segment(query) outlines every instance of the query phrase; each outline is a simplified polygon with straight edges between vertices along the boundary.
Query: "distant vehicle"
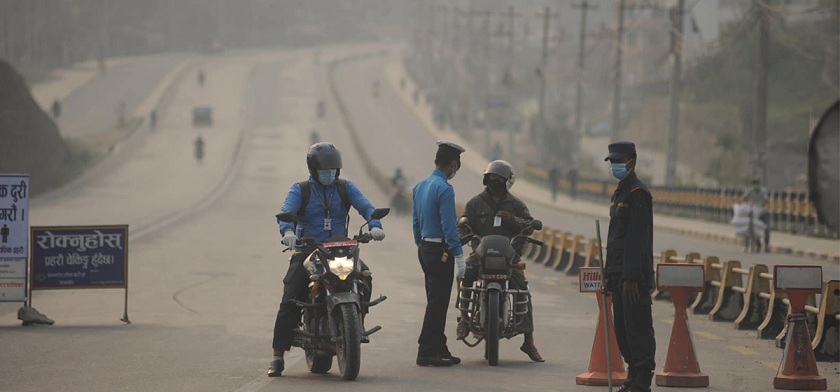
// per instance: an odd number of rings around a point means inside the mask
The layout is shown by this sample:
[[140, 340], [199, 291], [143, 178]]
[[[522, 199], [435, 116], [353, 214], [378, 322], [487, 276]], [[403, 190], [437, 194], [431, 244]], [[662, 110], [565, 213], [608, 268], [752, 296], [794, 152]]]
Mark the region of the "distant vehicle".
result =
[[192, 118], [192, 122], [193, 126], [213, 126], [212, 113], [212, 109], [209, 107], [197, 107], [193, 109]]

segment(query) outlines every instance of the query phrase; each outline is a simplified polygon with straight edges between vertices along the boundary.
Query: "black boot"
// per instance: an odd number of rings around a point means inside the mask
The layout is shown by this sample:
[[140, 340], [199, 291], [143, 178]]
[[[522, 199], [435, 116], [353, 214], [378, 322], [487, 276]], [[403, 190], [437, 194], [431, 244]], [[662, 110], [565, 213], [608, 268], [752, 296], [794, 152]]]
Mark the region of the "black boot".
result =
[[629, 391], [634, 392], [651, 392], [651, 382], [654, 374], [652, 370], [644, 368], [639, 368], [634, 382]]
[[618, 391], [619, 392], [626, 392], [631, 391], [631, 388], [638, 373], [638, 368], [633, 367], [629, 367], [628, 371], [628, 375], [624, 383]]

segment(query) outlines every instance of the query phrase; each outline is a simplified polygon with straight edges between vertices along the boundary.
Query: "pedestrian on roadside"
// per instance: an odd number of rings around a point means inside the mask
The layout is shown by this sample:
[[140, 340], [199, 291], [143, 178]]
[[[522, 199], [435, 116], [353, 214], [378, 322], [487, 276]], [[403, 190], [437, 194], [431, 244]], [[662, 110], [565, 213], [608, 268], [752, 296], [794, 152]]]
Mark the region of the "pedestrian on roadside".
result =
[[156, 131], [157, 123], [157, 109], [153, 109], [150, 113], [150, 130], [154, 131], [155, 129]]
[[611, 199], [609, 227], [607, 245], [605, 294], [613, 296], [613, 305], [615, 333], [621, 354], [629, 368], [627, 380], [618, 392], [649, 392], [655, 365], [655, 353], [656, 345], [652, 317], [652, 305], [651, 294], [654, 286], [653, 255], [653, 229], [652, 196], [646, 185], [639, 180], [635, 171], [637, 156], [634, 142], [617, 142], [609, 145], [609, 153], [605, 160], [610, 162], [612, 175], [620, 181]]
[[758, 252], [761, 252], [762, 244], [765, 252], [769, 252], [769, 240], [770, 236], [769, 213], [767, 207], [769, 200], [769, 194], [768, 189], [762, 186], [759, 178], [754, 178], [751, 183], [751, 187], [746, 189], [742, 197], [741, 201], [750, 203], [754, 211], [761, 210], [757, 219], [765, 224], [764, 237], [764, 243], [758, 242], [757, 247]]
[[198, 78], [198, 83], [200, 87], [203, 87], [205, 82], [205, 73], [203, 69], [200, 69], [198, 73], [197, 80]]
[[58, 119], [61, 113], [61, 105], [58, 99], [55, 99], [52, 104], [51, 109], [51, 113], [54, 119]]
[[568, 173], [569, 188], [569, 192], [572, 199], [576, 199], [577, 191], [577, 186], [579, 179], [579, 172], [577, 168], [572, 168]]
[[416, 364], [420, 366], [451, 366], [461, 362], [460, 358], [453, 356], [447, 347], [445, 334], [446, 316], [451, 296], [453, 281], [453, 275], [459, 279], [463, 278], [466, 267], [465, 260], [456, 225], [455, 196], [453, 186], [447, 182], [454, 177], [461, 165], [460, 154], [466, 150], [453, 142], [439, 141], [435, 161], [435, 168], [431, 174], [416, 185], [413, 190], [413, 209], [412, 218], [414, 239], [418, 250], [418, 257], [424, 275], [427, 304], [421, 332], [418, 341], [419, 346]]
[[559, 173], [559, 169], [553, 164], [551, 168], [550, 168], [548, 172], [547, 177], [548, 184], [551, 190], [552, 202], [556, 201], [558, 190]]

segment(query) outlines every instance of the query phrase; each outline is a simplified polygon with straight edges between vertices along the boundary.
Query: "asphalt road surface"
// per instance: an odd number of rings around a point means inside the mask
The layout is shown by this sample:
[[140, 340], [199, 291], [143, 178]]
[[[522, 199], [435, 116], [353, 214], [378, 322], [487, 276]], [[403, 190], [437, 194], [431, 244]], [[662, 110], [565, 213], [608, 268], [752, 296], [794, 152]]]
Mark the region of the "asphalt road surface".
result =
[[[202, 91], [190, 77], [179, 81], [171, 105], [158, 130], [145, 136], [142, 145], [126, 153], [118, 167], [69, 195], [32, 208], [32, 224], [129, 224], [131, 228], [128, 313], [133, 323], [127, 326], [117, 320], [123, 313], [122, 290], [41, 291], [34, 293], [33, 306], [57, 321], [54, 326], [21, 327], [13, 315], [16, 304], [1, 304], [0, 337], [4, 358], [0, 367], [0, 391], [317, 391], [334, 388], [350, 391], [495, 391], [519, 390], [589, 391], [607, 388], [575, 386], [575, 376], [587, 369], [597, 312], [594, 296], [577, 293], [577, 280], [532, 266], [527, 270], [535, 303], [536, 341], [547, 363], [532, 363], [518, 349], [522, 338], [501, 342], [499, 367], [486, 366], [481, 348], [471, 349], [451, 339], [450, 350], [465, 361], [459, 366], [441, 369], [417, 367], [414, 363], [425, 298], [408, 217], [385, 217], [386, 240], [363, 247], [362, 256], [374, 272], [374, 295], [385, 294], [390, 298], [372, 310], [366, 324], [384, 326], [363, 348], [361, 374], [356, 382], [343, 382], [337, 374], [315, 375], [308, 373], [299, 348], [289, 352], [283, 378], [269, 379], [264, 373], [270, 359], [273, 324], [288, 264], [273, 217], [292, 183], [306, 178], [305, 155], [312, 128], [341, 148], [344, 162], [342, 176], [356, 183], [377, 206], [385, 206], [388, 198], [367, 175], [340, 120], [326, 81], [326, 62], [371, 47], [322, 48], [319, 63], [308, 50], [267, 53], [233, 53], [203, 60], [210, 82]], [[383, 95], [374, 101], [368, 89], [381, 61], [352, 63], [339, 68], [339, 88], [358, 128], [363, 129], [366, 148], [387, 173], [400, 164], [414, 183], [429, 173], [435, 149], [433, 141], [383, 82]], [[710, 391], [768, 391], [782, 354], [770, 341], [755, 340], [753, 331], [734, 331], [730, 324], [691, 318], [700, 365], [711, 381]], [[669, 302], [654, 304], [658, 369], [664, 364], [673, 310]], [[212, 104], [219, 119], [213, 128], [196, 130], [189, 125], [187, 112], [198, 101]], [[590, 221], [532, 207], [533, 214], [556, 228], [565, 224], [591, 227]], [[480, 190], [479, 176], [463, 172], [454, 181], [461, 201]], [[200, 165], [192, 156], [192, 142], [199, 131], [206, 140], [207, 155]], [[829, 378], [829, 391], [838, 389], [836, 365], [820, 364], [820, 372]], [[314, 105], [319, 98], [327, 100], [327, 118], [317, 119]], [[447, 333], [454, 337], [455, 312], [451, 308]], [[709, 247], [721, 245], [700, 241], [686, 244]], [[354, 213], [351, 231], [363, 223]], [[657, 232], [657, 242], [670, 240]]]

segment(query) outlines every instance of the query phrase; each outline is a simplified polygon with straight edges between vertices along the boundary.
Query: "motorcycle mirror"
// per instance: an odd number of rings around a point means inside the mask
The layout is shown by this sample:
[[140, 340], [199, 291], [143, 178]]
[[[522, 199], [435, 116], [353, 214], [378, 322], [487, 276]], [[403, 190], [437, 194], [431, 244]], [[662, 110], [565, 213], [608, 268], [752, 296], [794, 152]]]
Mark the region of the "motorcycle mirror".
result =
[[374, 210], [374, 211], [371, 215], [371, 219], [374, 220], [378, 220], [383, 218], [389, 214], [390, 210], [390, 208], [378, 208]]
[[542, 229], [543, 227], [543, 223], [539, 220], [536, 219], [531, 222], [531, 226], [533, 229], [538, 231]]
[[275, 215], [275, 216], [278, 221], [287, 222], [296, 222], [297, 218], [296, 214], [289, 212], [282, 212]]

